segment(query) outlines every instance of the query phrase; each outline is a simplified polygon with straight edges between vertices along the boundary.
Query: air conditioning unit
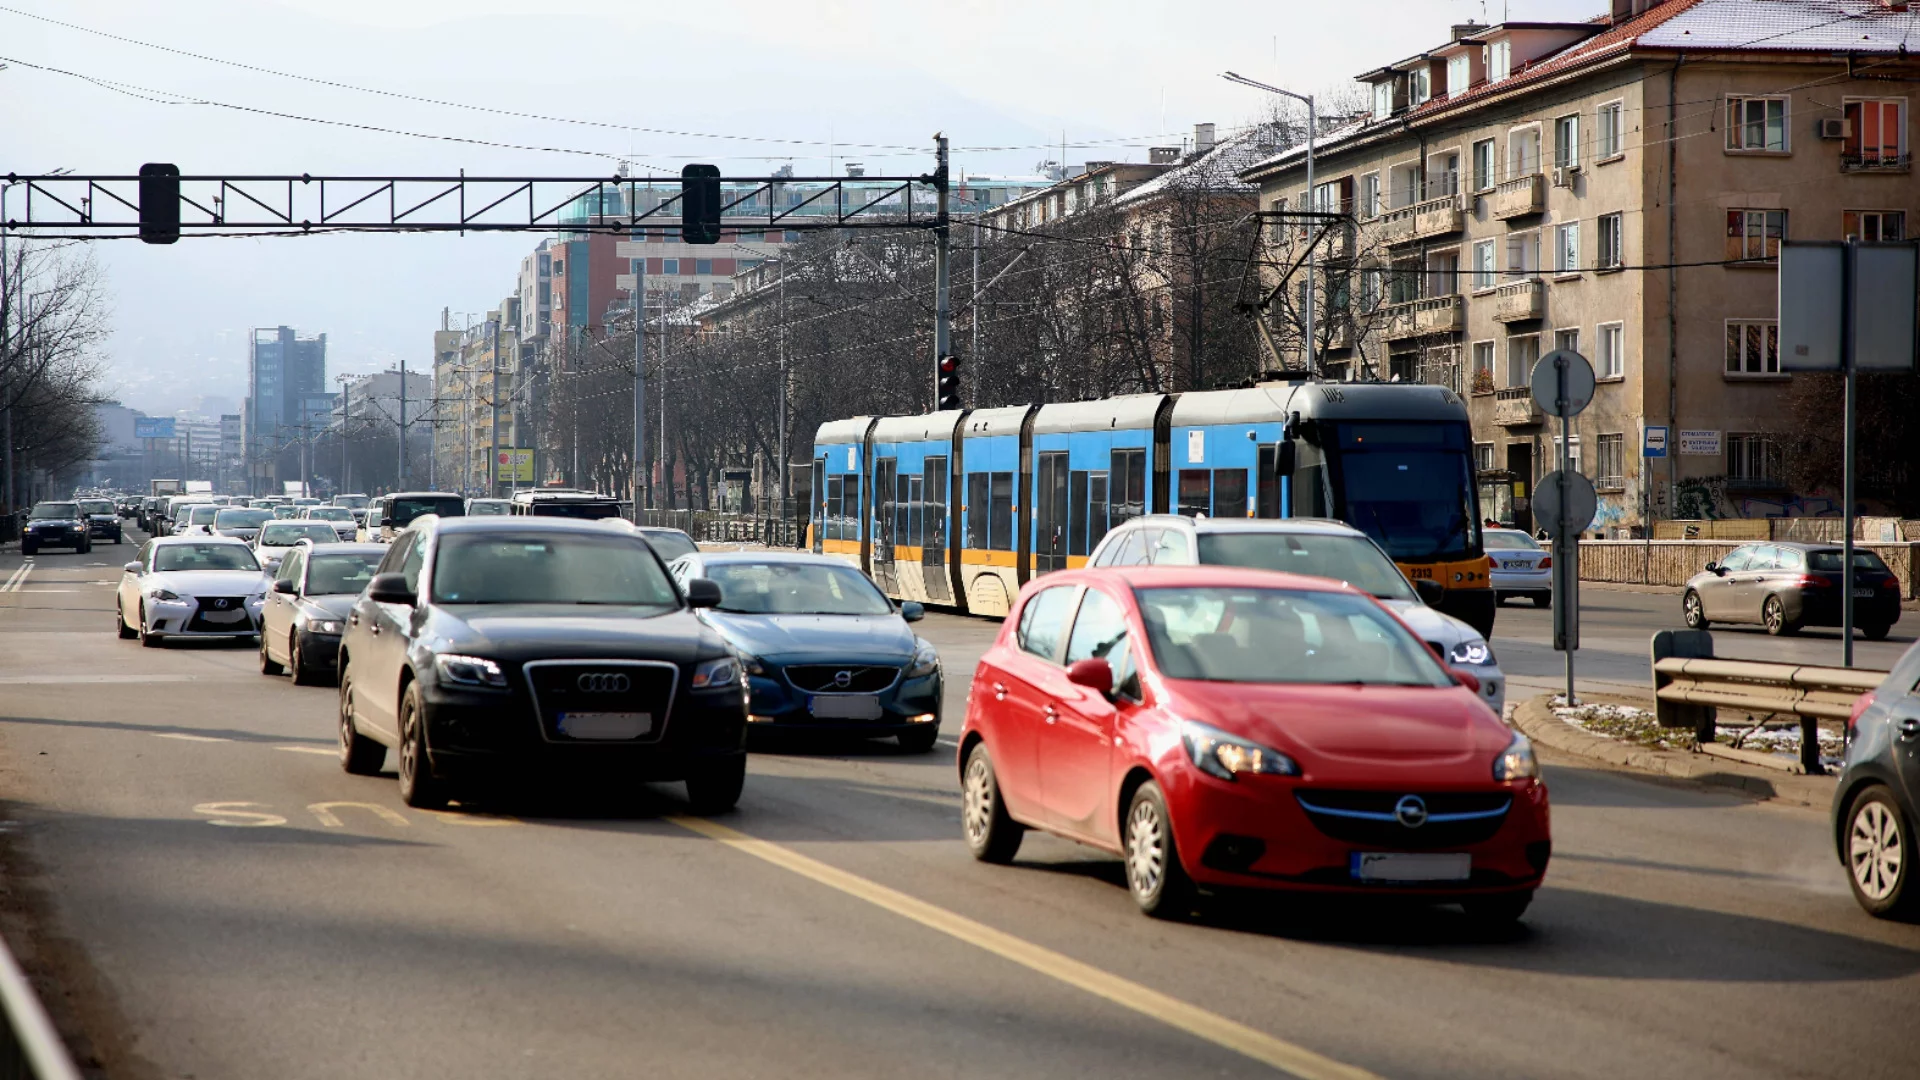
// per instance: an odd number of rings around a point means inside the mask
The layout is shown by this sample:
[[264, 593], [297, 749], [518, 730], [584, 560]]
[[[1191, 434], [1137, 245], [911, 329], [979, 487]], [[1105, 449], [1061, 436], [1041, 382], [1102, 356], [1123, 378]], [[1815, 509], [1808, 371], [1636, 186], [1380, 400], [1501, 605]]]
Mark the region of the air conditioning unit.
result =
[[1848, 138], [1851, 134], [1851, 124], [1849, 119], [1842, 117], [1832, 117], [1818, 119], [1818, 137], [1827, 140], [1842, 140]]
[[1567, 188], [1571, 187], [1573, 176], [1576, 169], [1569, 167], [1555, 167], [1552, 172], [1552, 185], [1557, 188]]

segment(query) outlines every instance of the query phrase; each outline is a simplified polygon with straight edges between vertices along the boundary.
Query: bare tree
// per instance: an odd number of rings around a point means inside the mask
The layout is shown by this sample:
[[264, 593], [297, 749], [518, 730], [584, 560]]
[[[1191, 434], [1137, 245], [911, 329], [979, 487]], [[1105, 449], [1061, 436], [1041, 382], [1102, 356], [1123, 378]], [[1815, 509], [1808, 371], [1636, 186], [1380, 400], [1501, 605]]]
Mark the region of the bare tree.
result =
[[0, 425], [0, 431], [11, 432], [4, 450], [5, 467], [12, 471], [10, 488], [21, 502], [33, 497], [21, 480], [43, 472], [55, 483], [65, 483], [96, 454], [101, 439], [93, 409], [104, 400], [97, 387], [100, 363], [97, 351], [106, 337], [106, 306], [97, 265], [89, 251], [60, 245], [21, 243], [0, 260]]

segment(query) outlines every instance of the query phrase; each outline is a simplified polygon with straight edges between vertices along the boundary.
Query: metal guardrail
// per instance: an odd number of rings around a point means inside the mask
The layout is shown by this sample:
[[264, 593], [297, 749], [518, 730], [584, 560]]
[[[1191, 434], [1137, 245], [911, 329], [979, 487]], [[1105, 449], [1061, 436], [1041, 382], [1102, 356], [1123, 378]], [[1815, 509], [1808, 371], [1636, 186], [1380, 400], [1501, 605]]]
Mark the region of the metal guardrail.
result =
[[726, 514], [712, 511], [647, 509], [640, 512], [640, 525], [681, 529], [697, 542], [762, 544], [771, 547], [799, 548], [805, 545], [807, 520], [782, 517]]
[[1793, 715], [1801, 721], [1801, 765], [1809, 775], [1822, 775], [1817, 734], [1819, 720], [1847, 720], [1859, 695], [1876, 688], [1888, 673], [1874, 670], [1721, 659], [1714, 658], [1710, 631], [1660, 631], [1652, 636], [1651, 662], [1657, 721], [1666, 728], [1694, 728], [1697, 746], [1714, 743], [1718, 709], [1725, 708], [1763, 715]]
[[0, 1023], [0, 1080], [80, 1080], [81, 1076], [29, 982], [4, 944], [0, 944], [0, 1012], [4, 1012], [4, 1023]]

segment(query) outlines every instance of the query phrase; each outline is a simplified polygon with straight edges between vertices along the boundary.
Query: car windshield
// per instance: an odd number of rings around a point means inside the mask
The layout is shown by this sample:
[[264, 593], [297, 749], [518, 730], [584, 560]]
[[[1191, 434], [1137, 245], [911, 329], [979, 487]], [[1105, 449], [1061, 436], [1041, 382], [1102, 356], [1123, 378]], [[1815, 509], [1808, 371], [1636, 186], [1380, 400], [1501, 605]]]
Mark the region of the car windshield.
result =
[[192, 525], [211, 525], [222, 508], [209, 504], [195, 504], [189, 512], [188, 523]]
[[258, 571], [260, 567], [251, 550], [236, 542], [221, 544], [173, 544], [157, 546], [154, 556], [154, 570], [158, 572], [227, 570]]
[[799, 614], [882, 615], [892, 613], [892, 605], [864, 575], [850, 567], [806, 563], [740, 562], [707, 565], [707, 576], [719, 584], [723, 596], [718, 610], [749, 614]]
[[244, 528], [257, 529], [273, 518], [269, 511], [243, 508], [223, 508], [218, 511], [213, 524], [217, 528]]
[[1371, 600], [1349, 593], [1263, 588], [1169, 587], [1138, 590], [1138, 599], [1154, 657], [1163, 673], [1171, 678], [1250, 683], [1392, 685], [1440, 687], [1453, 682], [1421, 642]]
[[113, 514], [117, 511], [114, 503], [109, 500], [85, 500], [78, 504], [86, 514]]
[[263, 547], [289, 547], [306, 538], [317, 543], [330, 543], [338, 541], [338, 535], [331, 526], [317, 523], [287, 522], [276, 522], [265, 525], [259, 536], [259, 544]]
[[[1813, 550], [1807, 553], [1808, 568], [1815, 571], [1838, 572], [1845, 566], [1843, 549]], [[1853, 564], [1856, 570], [1865, 570], [1881, 573], [1891, 572], [1878, 555], [1869, 551], [1855, 551]]]
[[1480, 527], [1464, 433], [1442, 424], [1392, 423], [1339, 425], [1339, 471], [1344, 519], [1370, 536], [1395, 559], [1424, 559], [1468, 556], [1478, 548]]
[[529, 505], [529, 512], [535, 516], [550, 516], [589, 520], [607, 519], [619, 516], [619, 505], [614, 502], [585, 501], [579, 502], [549, 502], [535, 501]]
[[510, 503], [503, 500], [473, 500], [467, 504], [466, 513], [471, 516], [504, 516], [510, 514]]
[[490, 604], [531, 603], [677, 607], [679, 597], [656, 558], [634, 537], [612, 533], [604, 535], [541, 532], [491, 532], [444, 535], [435, 554], [432, 597], [437, 602], [451, 604]]
[[305, 591], [307, 595], [320, 595], [358, 593], [367, 585], [385, 554], [381, 551], [356, 553], [324, 554], [318, 551], [309, 556]]
[[279, 505], [272, 508], [272, 517], [276, 520], [289, 520], [298, 517], [301, 510], [290, 505]]
[[381, 524], [393, 527], [396, 531], [416, 518], [426, 514], [434, 514], [444, 517], [464, 516], [464, 500], [454, 496], [447, 497], [397, 498], [392, 500]]
[[369, 504], [369, 497], [362, 495], [344, 495], [335, 497], [332, 501], [334, 506], [350, 509], [365, 509]]
[[1371, 541], [1359, 536], [1304, 533], [1254, 532], [1203, 533], [1199, 535], [1199, 562], [1206, 565], [1226, 565], [1298, 573], [1342, 581], [1382, 599], [1411, 600], [1417, 596], [1400, 571]]
[[353, 517], [350, 509], [342, 507], [313, 507], [308, 509], [305, 516], [311, 520], [340, 521], [352, 521]]
[[34, 505], [29, 515], [30, 520], [74, 519], [79, 516], [78, 504], [70, 502], [45, 502]]
[[685, 555], [697, 553], [699, 549], [695, 543], [685, 534], [676, 530], [650, 530], [641, 534], [663, 561], [671, 561]]
[[1540, 550], [1539, 544], [1530, 537], [1522, 533], [1490, 530], [1483, 535], [1484, 547], [1490, 550]]

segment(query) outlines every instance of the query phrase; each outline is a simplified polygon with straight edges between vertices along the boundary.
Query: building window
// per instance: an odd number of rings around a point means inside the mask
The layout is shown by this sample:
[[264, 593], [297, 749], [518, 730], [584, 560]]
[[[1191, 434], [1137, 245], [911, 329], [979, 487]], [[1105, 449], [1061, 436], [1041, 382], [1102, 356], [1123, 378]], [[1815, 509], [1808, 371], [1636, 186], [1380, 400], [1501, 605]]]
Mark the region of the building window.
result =
[[1380, 306], [1382, 293], [1381, 284], [1381, 271], [1374, 269], [1362, 271], [1361, 280], [1361, 309], [1363, 313], [1373, 312]]
[[1603, 379], [1624, 377], [1624, 324], [1619, 322], [1600, 324], [1597, 329], [1598, 340], [1596, 375]]
[[1430, 99], [1430, 72], [1427, 67], [1421, 66], [1408, 73], [1408, 78], [1410, 106], [1418, 106]]
[[1734, 151], [1761, 151], [1784, 152], [1788, 149], [1786, 126], [1787, 100], [1781, 97], [1733, 97], [1728, 99], [1727, 116], [1727, 149]]
[[662, 266], [662, 273], [668, 275], [678, 275], [680, 272], [679, 266], [680, 260], [676, 259], [664, 259]]
[[1730, 432], [1726, 438], [1727, 474], [1730, 485], [1743, 486], [1765, 486], [1778, 482], [1780, 471], [1780, 458], [1778, 446], [1772, 438], [1764, 434]]
[[1580, 268], [1580, 253], [1579, 249], [1580, 229], [1578, 222], [1556, 226], [1554, 237], [1555, 271], [1562, 274], [1578, 272]]
[[1597, 113], [1596, 154], [1599, 159], [1606, 159], [1622, 153], [1622, 130], [1623, 104], [1617, 101], [1607, 103], [1600, 106]]
[[1779, 246], [1785, 232], [1786, 210], [1731, 209], [1727, 213], [1727, 233], [1726, 258], [1731, 261], [1772, 261], [1778, 258]]
[[707, 259], [695, 260], [695, 265], [694, 274], [703, 276], [714, 274], [713, 264], [713, 260]]
[[1519, 280], [1536, 276], [1539, 269], [1539, 256], [1540, 239], [1538, 231], [1508, 236], [1507, 242], [1507, 277], [1510, 281]]
[[1473, 392], [1492, 392], [1496, 387], [1494, 371], [1496, 346], [1493, 340], [1474, 342], [1472, 346], [1472, 362], [1471, 385]]
[[1554, 336], [1554, 350], [1564, 350], [1578, 353], [1580, 332], [1578, 328], [1565, 328], [1556, 330]]
[[1392, 116], [1394, 95], [1391, 81], [1383, 81], [1373, 84], [1373, 117], [1377, 120], [1383, 120]]
[[1617, 268], [1624, 265], [1623, 224], [1623, 215], [1619, 212], [1600, 216], [1597, 221], [1598, 243], [1597, 268]]
[[1490, 189], [1495, 185], [1495, 139], [1486, 139], [1474, 143], [1472, 149], [1472, 183], [1475, 191], [1482, 191]]
[[1506, 386], [1510, 388], [1527, 386], [1534, 366], [1540, 358], [1540, 336], [1536, 334], [1508, 337], [1507, 348], [1507, 371]]
[[1360, 180], [1360, 198], [1358, 213], [1362, 220], [1371, 219], [1380, 213], [1380, 175], [1376, 172], [1363, 175]]
[[1496, 283], [1495, 243], [1492, 239], [1474, 242], [1472, 253], [1473, 260], [1472, 267], [1472, 287], [1477, 290], [1492, 289]]
[[1446, 73], [1447, 82], [1445, 88], [1447, 95], [1456, 96], [1468, 90], [1470, 79], [1470, 64], [1471, 58], [1466, 52], [1450, 57], [1447, 62]]
[[[1582, 453], [1581, 436], [1574, 435], [1566, 441], [1568, 464], [1573, 472], [1585, 474], [1582, 464]], [[1558, 463], [1562, 439], [1556, 435], [1553, 440], [1555, 459]]]
[[1508, 179], [1512, 180], [1538, 173], [1541, 167], [1541, 131], [1536, 125], [1529, 128], [1515, 130], [1509, 137], [1508, 150]]
[[1489, 81], [1500, 81], [1511, 75], [1511, 45], [1509, 41], [1502, 40], [1488, 45], [1486, 63]]
[[1848, 165], [1871, 168], [1906, 164], [1905, 143], [1904, 100], [1891, 100], [1849, 101], [1844, 104], [1845, 115], [1850, 123], [1843, 149], [1844, 159]]
[[1623, 433], [1599, 434], [1597, 443], [1595, 486], [1600, 489], [1620, 490], [1625, 488], [1625, 439]]
[[1555, 166], [1559, 168], [1576, 167], [1580, 164], [1579, 143], [1579, 118], [1577, 114], [1560, 117], [1555, 120]]
[[1856, 239], [1869, 242], [1896, 242], [1905, 240], [1904, 211], [1845, 211], [1843, 220], [1844, 238], [1851, 240]]
[[1778, 341], [1778, 325], [1776, 320], [1728, 320], [1726, 324], [1726, 362], [1725, 373], [1729, 376], [1767, 376], [1779, 374]]

